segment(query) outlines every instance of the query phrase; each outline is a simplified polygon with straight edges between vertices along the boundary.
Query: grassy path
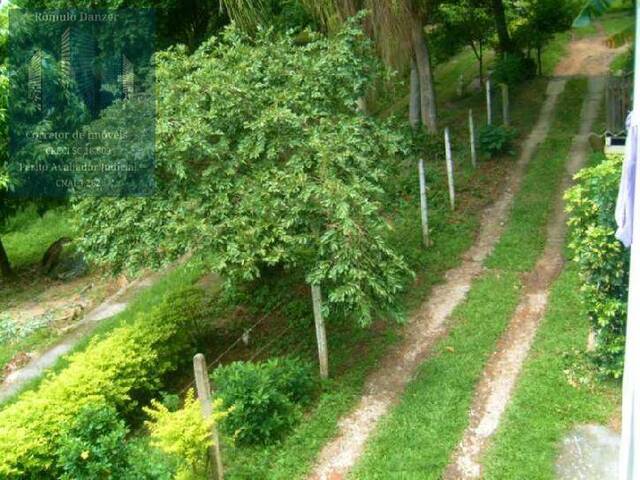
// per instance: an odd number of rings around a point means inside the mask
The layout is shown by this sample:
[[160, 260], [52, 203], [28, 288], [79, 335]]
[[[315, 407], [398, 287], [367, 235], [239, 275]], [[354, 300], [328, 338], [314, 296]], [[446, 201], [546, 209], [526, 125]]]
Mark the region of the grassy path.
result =
[[[506, 182], [506, 187], [501, 198], [484, 213], [480, 233], [474, 245], [465, 255], [462, 265], [447, 274], [447, 282], [436, 288], [414, 317], [408, 328], [406, 339], [382, 361], [378, 371], [369, 379], [365, 388], [365, 394], [352, 412], [340, 421], [340, 430], [337, 437], [324, 447], [310, 478], [329, 478], [349, 472], [361, 456], [366, 441], [396, 401], [420, 364], [434, 352], [433, 347], [447, 333], [452, 312], [463, 302], [474, 281], [482, 272], [484, 262], [500, 237], [509, 214], [514, 195], [520, 188], [523, 173], [534, 154], [539, 143], [544, 140], [550, 128], [557, 100], [564, 89], [565, 80], [554, 80], [550, 84], [537, 124], [525, 142], [519, 159]], [[498, 335], [502, 326], [499, 314], [495, 320], [493, 332]], [[505, 311], [502, 321], [509, 319], [510, 312]], [[377, 478], [371, 470], [365, 478]], [[374, 470], [378, 472], [388, 471], [385, 466]], [[470, 378], [471, 386], [476, 381]], [[505, 306], [511, 304], [505, 300]]]
[[[523, 295], [518, 306], [491, 359], [486, 366], [482, 379], [476, 388], [476, 394], [469, 418], [469, 423], [445, 475], [446, 479], [475, 479], [481, 476], [481, 459], [511, 398], [511, 395], [547, 306], [550, 286], [563, 268], [563, 249], [566, 233], [566, 218], [562, 196], [573, 176], [586, 162], [589, 147], [588, 138], [602, 105], [604, 95], [605, 81], [601, 78], [591, 78], [587, 95], [576, 95], [568, 91], [569, 101], [584, 99], [579, 115], [580, 123], [579, 133], [574, 137], [569, 130], [565, 133], [568, 140], [573, 137], [570, 150], [562, 148], [555, 153], [566, 160], [557, 163], [562, 167], [553, 178], [557, 180], [549, 182], [555, 185], [555, 191], [547, 198], [545, 210], [552, 210], [546, 221], [546, 240], [543, 254], [537, 258], [534, 268], [523, 277]], [[536, 197], [527, 197], [528, 211], [534, 211]], [[528, 253], [532, 257], [537, 254], [534, 250]], [[548, 143], [553, 143], [554, 138], [550, 138]], [[584, 81], [579, 82], [584, 87]]]
[[561, 275], [552, 288], [547, 313], [538, 331], [528, 362], [525, 367], [510, 405], [484, 459], [484, 479], [492, 480], [555, 480], [554, 468], [558, 444], [562, 436], [576, 423], [608, 423], [619, 404], [619, 385], [612, 383], [590, 382], [582, 381], [580, 373], [586, 362], [583, 357], [576, 355], [575, 349], [586, 345], [589, 328], [588, 318], [582, 307], [579, 296], [580, 282], [576, 271], [569, 266]]
[[[416, 479], [437, 479], [442, 477], [453, 452], [469, 423], [468, 413], [473, 403], [475, 387], [500, 338], [514, 313], [521, 294], [522, 282], [518, 270], [496, 268], [488, 271], [473, 284], [468, 298], [453, 316], [451, 334], [436, 347], [436, 354], [419, 368], [416, 378], [408, 387], [399, 404], [381, 423], [380, 427], [370, 442], [362, 460], [351, 476], [358, 479], [385, 478], [383, 472], [401, 469], [403, 473], [397, 478]], [[576, 133], [578, 127], [579, 113], [585, 88], [585, 82], [574, 80], [569, 82], [557, 106], [558, 115], [552, 123], [550, 137], [541, 145], [527, 169], [521, 189], [516, 196], [509, 223], [495, 250], [504, 248], [506, 236], [528, 236], [532, 229], [546, 230], [547, 215], [531, 216], [529, 228], [513, 228], [520, 217], [517, 212], [530, 210], [540, 198], [530, 192], [542, 178], [549, 184], [550, 191], [558, 190], [570, 141], [565, 145], [564, 156], [558, 151], [560, 161], [546, 162], [545, 146], [554, 140], [557, 131]], [[534, 264], [538, 254], [536, 249], [525, 249], [522, 260]]]

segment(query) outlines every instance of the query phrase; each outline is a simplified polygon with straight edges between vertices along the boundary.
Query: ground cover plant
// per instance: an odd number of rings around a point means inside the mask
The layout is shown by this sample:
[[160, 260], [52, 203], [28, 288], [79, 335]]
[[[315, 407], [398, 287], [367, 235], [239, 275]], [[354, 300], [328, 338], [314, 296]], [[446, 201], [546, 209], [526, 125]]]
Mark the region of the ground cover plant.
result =
[[20, 476], [55, 479], [58, 472], [54, 463], [56, 449], [67, 424], [88, 404], [103, 402], [124, 414], [135, 414], [140, 403], [144, 404], [161, 386], [164, 377], [183, 363], [192, 338], [184, 327], [206, 312], [202, 299], [202, 291], [198, 289], [183, 290], [169, 296], [160, 304], [147, 313], [139, 315], [132, 324], [115, 329], [106, 339], [92, 341], [87, 349], [70, 358], [68, 367], [59, 374], [50, 376], [34, 391], [24, 394], [19, 400], [0, 411], [0, 439], [3, 455], [0, 461], [0, 474], [7, 476]]

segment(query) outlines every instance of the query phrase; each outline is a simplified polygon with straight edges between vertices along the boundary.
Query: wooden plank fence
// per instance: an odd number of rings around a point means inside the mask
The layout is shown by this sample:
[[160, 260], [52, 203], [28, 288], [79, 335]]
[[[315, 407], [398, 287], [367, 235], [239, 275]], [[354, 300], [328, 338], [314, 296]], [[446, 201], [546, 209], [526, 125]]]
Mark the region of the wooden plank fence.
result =
[[606, 92], [606, 127], [608, 132], [617, 135], [625, 131], [626, 118], [631, 108], [631, 97], [633, 80], [632, 73], [619, 76], [611, 76], [608, 78]]

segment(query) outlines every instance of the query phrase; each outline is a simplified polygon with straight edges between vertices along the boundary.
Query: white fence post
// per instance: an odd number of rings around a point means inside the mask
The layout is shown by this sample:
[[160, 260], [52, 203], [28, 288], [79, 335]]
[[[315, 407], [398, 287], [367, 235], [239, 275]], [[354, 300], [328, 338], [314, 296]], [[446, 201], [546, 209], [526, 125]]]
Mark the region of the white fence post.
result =
[[506, 126], [510, 126], [510, 122], [509, 99], [509, 86], [505, 83], [501, 83], [502, 97], [502, 102], [503, 124]]
[[421, 214], [422, 230], [423, 242], [426, 247], [430, 246], [429, 245], [429, 238], [428, 215], [428, 206], [426, 192], [425, 170], [424, 165], [424, 160], [420, 158], [418, 165], [419, 176], [420, 194]]
[[452, 155], [449, 131], [449, 128], [447, 127], [444, 132], [445, 145], [446, 163], [447, 173], [448, 179], [449, 193], [451, 208], [453, 211], [455, 208], [455, 197], [454, 176]]
[[469, 109], [468, 115], [469, 117], [469, 131], [470, 149], [472, 165], [475, 169], [477, 162], [476, 144], [475, 139], [475, 131], [473, 113], [472, 109]]
[[491, 81], [488, 79], [486, 82], [486, 98], [487, 120], [487, 124], [491, 125], [492, 123], [492, 109], [491, 88]]

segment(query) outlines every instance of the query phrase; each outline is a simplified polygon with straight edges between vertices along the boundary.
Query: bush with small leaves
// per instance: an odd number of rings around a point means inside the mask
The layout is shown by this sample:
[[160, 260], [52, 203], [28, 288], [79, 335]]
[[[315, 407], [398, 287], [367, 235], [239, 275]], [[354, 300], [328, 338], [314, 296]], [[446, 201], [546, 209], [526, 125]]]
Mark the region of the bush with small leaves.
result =
[[226, 416], [226, 412], [221, 411], [222, 400], [214, 401], [212, 417], [206, 419], [202, 416], [200, 403], [195, 399], [193, 390], [188, 390], [183, 408], [171, 412], [162, 402], [153, 401], [152, 406], [144, 409], [151, 419], [146, 424], [150, 432], [151, 444], [168, 455], [174, 458], [178, 466], [175, 478], [183, 480], [205, 478], [207, 473], [207, 451], [211, 443], [211, 430], [214, 424]]
[[512, 143], [516, 133], [510, 128], [500, 125], [489, 124], [481, 128], [478, 141], [480, 151], [487, 156], [492, 157], [503, 154], [513, 154], [513, 147]]
[[604, 160], [595, 166], [581, 170], [576, 176], [576, 185], [566, 193], [567, 211], [569, 215], [570, 237], [569, 247], [574, 261], [577, 265], [582, 282], [581, 295], [590, 318], [596, 341], [594, 356], [602, 374], [617, 378], [621, 376], [623, 370], [629, 270], [629, 253], [615, 237], [615, 207], [622, 163], [622, 157], [616, 157]]
[[128, 470], [128, 448], [125, 440], [128, 430], [123, 420], [119, 418], [115, 409], [106, 405], [94, 404], [88, 404], [80, 410], [69, 429], [63, 434], [57, 452], [58, 458], [57, 462], [62, 474], [61, 478], [67, 480], [91, 480], [105, 478], [123, 478]]
[[86, 406], [94, 404], [109, 405], [125, 415], [138, 414], [141, 403], [145, 403], [159, 391], [167, 374], [178, 369], [193, 352], [188, 326], [207, 312], [202, 290], [196, 287], [189, 287], [171, 293], [149, 312], [141, 312], [133, 322], [113, 330], [107, 338], [95, 338], [84, 351], [72, 355], [66, 368], [46, 378], [37, 389], [23, 394], [18, 401], [0, 410], [0, 478], [49, 478], [56, 455], [56, 446], [65, 429]]
[[296, 359], [285, 359], [279, 358], [260, 363], [236, 362], [216, 369], [212, 375], [217, 393], [224, 403], [225, 408], [230, 408], [229, 416], [220, 424], [224, 431], [233, 436], [238, 444], [265, 444], [275, 442], [294, 425], [299, 421], [302, 411], [301, 406], [309, 400], [313, 392], [315, 383], [309, 366]]

